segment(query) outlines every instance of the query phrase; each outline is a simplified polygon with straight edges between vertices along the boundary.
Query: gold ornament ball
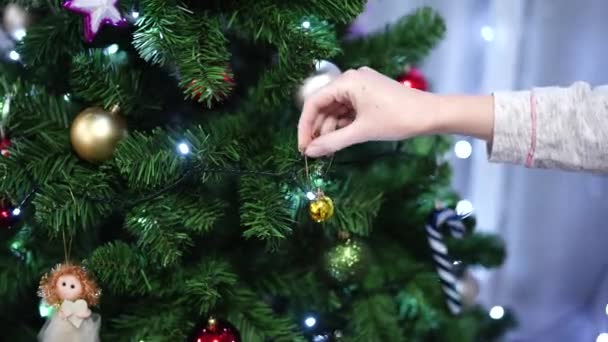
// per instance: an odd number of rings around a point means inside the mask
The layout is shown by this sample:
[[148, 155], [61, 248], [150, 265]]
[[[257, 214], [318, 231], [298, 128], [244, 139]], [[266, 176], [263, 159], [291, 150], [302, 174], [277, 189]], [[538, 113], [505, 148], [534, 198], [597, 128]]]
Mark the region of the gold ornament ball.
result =
[[110, 111], [95, 107], [88, 108], [77, 115], [72, 124], [70, 134], [71, 143], [78, 156], [83, 159], [92, 163], [100, 163], [109, 160], [112, 156], [116, 146], [120, 140], [127, 136], [126, 124], [123, 118], [119, 114], [119, 108], [116, 106]]
[[364, 276], [369, 267], [369, 263], [371, 256], [371, 252], [368, 247], [363, 241], [352, 239], [348, 239], [332, 248], [325, 254], [324, 267], [326, 272], [331, 279], [339, 283], [346, 283], [354, 281]]
[[316, 199], [312, 200], [309, 205], [309, 213], [311, 218], [317, 223], [321, 223], [327, 220], [333, 216], [334, 212], [334, 204], [331, 198], [325, 195], [318, 195]]

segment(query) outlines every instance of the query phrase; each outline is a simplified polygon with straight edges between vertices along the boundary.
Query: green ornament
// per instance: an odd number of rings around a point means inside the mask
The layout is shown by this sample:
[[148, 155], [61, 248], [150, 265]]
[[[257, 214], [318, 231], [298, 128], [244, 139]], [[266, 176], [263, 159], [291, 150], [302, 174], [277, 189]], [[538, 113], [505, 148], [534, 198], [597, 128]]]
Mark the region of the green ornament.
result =
[[367, 245], [362, 241], [349, 238], [327, 251], [324, 258], [324, 267], [327, 274], [335, 281], [339, 283], [349, 283], [361, 278], [365, 274], [369, 267], [369, 262], [371, 253]]

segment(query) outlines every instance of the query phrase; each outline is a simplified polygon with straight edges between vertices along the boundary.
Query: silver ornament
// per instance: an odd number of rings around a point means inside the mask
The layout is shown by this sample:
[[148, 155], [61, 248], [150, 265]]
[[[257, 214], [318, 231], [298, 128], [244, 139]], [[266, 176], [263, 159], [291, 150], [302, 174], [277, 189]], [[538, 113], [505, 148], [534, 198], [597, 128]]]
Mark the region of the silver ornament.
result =
[[476, 305], [480, 289], [478, 281], [471, 273], [467, 271], [462, 278], [458, 281], [457, 286], [458, 291], [461, 295], [463, 308], [470, 308]]
[[30, 21], [30, 17], [28, 12], [22, 7], [16, 4], [9, 4], [4, 8], [3, 20], [3, 24], [5, 31], [9, 33], [14, 39], [19, 40], [23, 37], [25, 30], [28, 26]]
[[323, 87], [339, 77], [342, 73], [340, 69], [334, 64], [325, 60], [317, 60], [315, 63], [315, 72], [303, 81], [298, 90], [297, 95], [297, 100], [299, 105], [302, 106], [306, 99]]

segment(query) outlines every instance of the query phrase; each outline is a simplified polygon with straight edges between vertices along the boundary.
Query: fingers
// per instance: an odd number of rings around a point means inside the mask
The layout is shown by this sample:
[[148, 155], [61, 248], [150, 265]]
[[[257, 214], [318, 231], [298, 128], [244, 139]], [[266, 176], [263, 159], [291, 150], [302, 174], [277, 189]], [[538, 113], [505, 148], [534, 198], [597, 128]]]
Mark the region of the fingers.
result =
[[344, 148], [364, 141], [363, 136], [363, 131], [359, 126], [358, 121], [354, 121], [342, 128], [320, 136], [312, 141], [305, 151], [306, 155], [313, 158], [318, 157], [326, 156]]
[[305, 101], [299, 123], [298, 124], [298, 148], [303, 152], [310, 143], [315, 132], [316, 125], [318, 116], [324, 114], [330, 116], [335, 116], [335, 112], [331, 112], [334, 108], [343, 106], [343, 82], [340, 82], [340, 79], [336, 79], [331, 83], [320, 89]]
[[338, 118], [335, 116], [330, 116], [325, 119], [320, 129], [320, 136], [322, 136], [332, 132], [336, 130], [338, 121]]

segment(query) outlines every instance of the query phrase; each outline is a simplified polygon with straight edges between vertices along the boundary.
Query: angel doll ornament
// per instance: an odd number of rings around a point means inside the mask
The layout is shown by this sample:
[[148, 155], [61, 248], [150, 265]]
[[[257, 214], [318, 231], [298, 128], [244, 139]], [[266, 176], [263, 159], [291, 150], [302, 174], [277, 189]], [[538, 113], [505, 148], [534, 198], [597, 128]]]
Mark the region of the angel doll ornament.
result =
[[100, 342], [99, 333], [101, 323], [101, 315], [91, 312], [90, 307], [98, 305], [100, 291], [95, 282], [82, 266], [66, 263], [59, 264], [41, 279], [39, 290], [39, 294], [48, 304], [58, 308], [52, 317], [46, 321], [38, 336], [38, 341], [43, 342]]

